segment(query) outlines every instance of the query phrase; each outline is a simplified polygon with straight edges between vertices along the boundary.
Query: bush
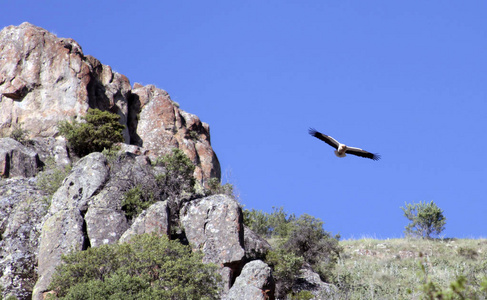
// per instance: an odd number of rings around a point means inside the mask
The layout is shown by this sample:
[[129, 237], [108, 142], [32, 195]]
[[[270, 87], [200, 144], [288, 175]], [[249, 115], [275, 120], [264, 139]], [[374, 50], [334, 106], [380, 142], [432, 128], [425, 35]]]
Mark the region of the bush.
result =
[[157, 160], [155, 164], [162, 164], [166, 169], [165, 173], [159, 176], [158, 179], [159, 183], [163, 186], [163, 198], [176, 199], [185, 194], [192, 195], [196, 191], [194, 190], [195, 180], [193, 174], [195, 167], [189, 158], [185, 155], [183, 151], [177, 148], [173, 148], [171, 153]]
[[22, 123], [21, 123], [16, 126], [10, 134], [9, 137], [25, 145], [29, 142], [28, 138], [27, 138], [29, 131], [24, 129], [22, 129]]
[[324, 231], [322, 221], [307, 214], [304, 214], [292, 223], [292, 227], [288, 237], [283, 243], [282, 248], [287, 251], [294, 253], [295, 255], [303, 257], [304, 261], [311, 265], [316, 272], [318, 272], [322, 280], [326, 282], [330, 282], [331, 272], [336, 264], [342, 249], [339, 245], [340, 235], [333, 236], [328, 232]]
[[406, 236], [413, 236], [423, 238], [431, 238], [431, 234], [439, 235], [444, 229], [446, 223], [446, 219], [443, 214], [443, 212], [432, 200], [430, 203], [422, 202], [411, 204], [405, 203], [405, 207], [401, 207], [406, 218], [411, 221], [406, 227], [405, 232]]
[[294, 283], [300, 274], [300, 270], [305, 260], [300, 256], [298, 256], [291, 252], [286, 251], [283, 249], [278, 249], [269, 251], [266, 256], [266, 263], [273, 268], [273, 276], [276, 282], [276, 289], [277, 297], [281, 298], [291, 292]]
[[235, 199], [233, 185], [229, 183], [222, 185], [219, 179], [217, 178], [210, 178], [208, 181], [208, 187], [205, 194], [208, 196], [211, 195], [219, 194], [223, 194], [234, 197]]
[[218, 286], [221, 279], [217, 272], [217, 266], [210, 264], [202, 264], [202, 253], [192, 253], [190, 247], [170, 240], [165, 236], [160, 237], [154, 234], [144, 234], [138, 236], [134, 236], [130, 243], [122, 244], [104, 245], [84, 251], [71, 253], [62, 257], [64, 263], [57, 267], [51, 283], [49, 289], [54, 290], [60, 299], [219, 299], [219, 290]]
[[128, 220], [132, 219], [138, 215], [144, 210], [148, 208], [151, 205], [156, 202], [156, 200], [153, 194], [147, 191], [143, 190], [140, 184], [125, 193], [122, 202], [122, 208]]
[[256, 233], [269, 239], [275, 250], [269, 252], [266, 257], [266, 262], [273, 267], [274, 273], [276, 280], [276, 293], [281, 297], [291, 292], [292, 287], [304, 263], [309, 264], [320, 276], [322, 280], [329, 282], [332, 276], [331, 273], [337, 262], [340, 253], [342, 249], [339, 245], [339, 235], [332, 237], [329, 232], [324, 231], [322, 221], [309, 215], [305, 214], [296, 219], [294, 214], [289, 215], [281, 208], [277, 208], [273, 207], [273, 212], [269, 214], [261, 211], [251, 210], [244, 210], [244, 224]]
[[257, 234], [264, 237], [269, 238], [279, 238], [283, 239], [287, 237], [291, 227], [296, 218], [294, 214], [288, 216], [286, 212], [284, 212], [283, 207], [278, 208], [273, 207], [273, 212], [269, 214], [261, 211], [253, 210], [243, 210], [244, 224]]
[[115, 143], [124, 141], [122, 130], [126, 127], [118, 122], [120, 117], [117, 114], [90, 108], [85, 116], [81, 118], [85, 121], [80, 123], [73, 118], [71, 122], [65, 121], [58, 122], [58, 128], [61, 135], [65, 136], [71, 149], [79, 156], [81, 157], [93, 152], [102, 152], [105, 148], [109, 149]]

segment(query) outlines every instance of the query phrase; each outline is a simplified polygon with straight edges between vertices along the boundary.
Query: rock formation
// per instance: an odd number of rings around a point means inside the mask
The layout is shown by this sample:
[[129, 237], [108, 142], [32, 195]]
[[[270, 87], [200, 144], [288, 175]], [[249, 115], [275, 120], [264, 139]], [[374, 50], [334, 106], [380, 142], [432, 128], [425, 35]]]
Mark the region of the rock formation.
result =
[[29, 132], [29, 137], [56, 137], [58, 133], [56, 125], [61, 120], [83, 116], [89, 108], [97, 108], [119, 114], [121, 124], [126, 126], [124, 133], [125, 143], [143, 147], [148, 155], [153, 157], [168, 153], [171, 148], [180, 147], [196, 165], [195, 177], [202, 182], [212, 177], [220, 178], [220, 166], [217, 158], [211, 147], [208, 124], [201, 122], [198, 117], [183, 111], [170, 98], [167, 92], [152, 86], [142, 86], [136, 83], [132, 89], [128, 79], [123, 75], [112, 71], [110, 67], [99, 62], [96, 58], [84, 54], [80, 45], [72, 39], [59, 38], [45, 30], [27, 23], [16, 26], [9, 26], [0, 31], [0, 136], [6, 136], [21, 126]]

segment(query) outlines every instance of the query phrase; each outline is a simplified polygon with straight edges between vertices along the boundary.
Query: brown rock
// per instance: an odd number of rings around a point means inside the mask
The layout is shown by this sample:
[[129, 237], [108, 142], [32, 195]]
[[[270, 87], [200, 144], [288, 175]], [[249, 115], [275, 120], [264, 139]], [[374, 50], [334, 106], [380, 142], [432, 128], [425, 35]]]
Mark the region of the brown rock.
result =
[[152, 85], [142, 86], [136, 83], [132, 91], [131, 106], [131, 116], [137, 116], [130, 119], [131, 128], [136, 129], [132, 133], [133, 141], [142, 147], [150, 150], [149, 155], [157, 157], [170, 153], [171, 148], [181, 148], [197, 167], [194, 175], [198, 180], [202, 180], [214, 177], [220, 178], [221, 174], [220, 165], [218, 160], [211, 147], [209, 129], [209, 125], [200, 121], [199, 117], [181, 110], [177, 104], [171, 100], [169, 95], [166, 91], [159, 89]]

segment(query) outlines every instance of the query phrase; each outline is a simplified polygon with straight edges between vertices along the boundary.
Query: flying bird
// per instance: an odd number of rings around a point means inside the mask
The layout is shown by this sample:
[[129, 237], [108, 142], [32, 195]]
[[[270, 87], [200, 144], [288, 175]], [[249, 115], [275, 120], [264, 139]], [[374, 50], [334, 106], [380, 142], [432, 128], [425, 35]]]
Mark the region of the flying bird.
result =
[[371, 153], [362, 149], [354, 147], [350, 147], [340, 143], [336, 140], [330, 136], [321, 133], [312, 128], [309, 129], [309, 134], [325, 142], [336, 149], [334, 152], [337, 157], [344, 157], [348, 154], [350, 154], [374, 160], [379, 160], [381, 155]]

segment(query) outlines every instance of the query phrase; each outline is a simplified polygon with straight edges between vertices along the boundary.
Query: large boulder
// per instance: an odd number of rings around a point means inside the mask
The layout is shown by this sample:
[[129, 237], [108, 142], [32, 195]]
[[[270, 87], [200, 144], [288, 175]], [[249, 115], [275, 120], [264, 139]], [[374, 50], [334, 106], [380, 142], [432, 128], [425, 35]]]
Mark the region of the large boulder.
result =
[[122, 209], [122, 201], [126, 192], [132, 188], [138, 186], [143, 190], [157, 195], [158, 186], [152, 166], [148, 164], [148, 160], [126, 153], [108, 160], [102, 153], [91, 153], [77, 162], [72, 169], [52, 198], [49, 212], [43, 224], [40, 241], [38, 274], [39, 278], [34, 291], [34, 299], [40, 299], [42, 295], [46, 291], [56, 266], [61, 263], [61, 254], [66, 254], [73, 250], [83, 250], [89, 247], [95, 247], [105, 244], [117, 243], [127, 230], [124, 240], [129, 238], [131, 234], [156, 231], [167, 232], [169, 227], [166, 202], [158, 202], [136, 219], [130, 228], [130, 223]]
[[248, 299], [257, 300], [274, 300], [274, 289], [275, 287], [274, 280], [271, 273], [271, 269], [267, 264], [260, 260], [256, 260], [246, 264], [243, 268], [241, 274], [237, 277], [235, 282], [229, 291], [226, 299], [231, 300], [244, 300]]
[[169, 209], [167, 201], [158, 201], [152, 205], [138, 216], [130, 227], [121, 237], [119, 241], [121, 243], [128, 242], [134, 235], [138, 235], [146, 233], [157, 233], [160, 235], [170, 235], [170, 224]]
[[236, 201], [227, 195], [214, 195], [192, 201], [186, 204], [180, 213], [181, 223], [183, 227], [188, 241], [196, 250], [201, 250], [204, 255], [203, 261], [213, 263], [222, 266], [221, 272], [224, 282], [226, 283], [224, 293], [228, 290], [243, 266], [245, 254], [243, 236], [242, 210]]
[[36, 175], [42, 166], [42, 164], [37, 153], [32, 149], [11, 138], [2, 138], [0, 141], [0, 178], [19, 177], [31, 177]]

